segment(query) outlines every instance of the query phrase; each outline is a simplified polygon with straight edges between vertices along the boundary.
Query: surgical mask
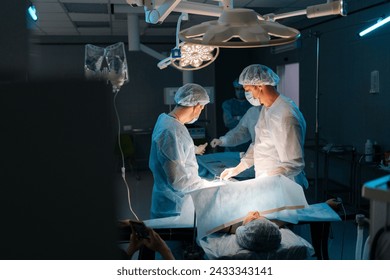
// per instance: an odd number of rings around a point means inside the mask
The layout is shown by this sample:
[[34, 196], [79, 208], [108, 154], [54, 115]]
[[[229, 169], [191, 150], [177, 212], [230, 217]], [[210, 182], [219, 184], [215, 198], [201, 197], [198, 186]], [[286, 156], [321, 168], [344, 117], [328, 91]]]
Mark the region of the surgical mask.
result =
[[192, 124], [198, 120], [198, 117], [197, 117], [193, 119], [189, 122], [186, 123], [188, 124]]
[[251, 105], [255, 106], [259, 106], [261, 105], [259, 100], [253, 97], [253, 96], [252, 92], [245, 92], [245, 96], [247, 100]]

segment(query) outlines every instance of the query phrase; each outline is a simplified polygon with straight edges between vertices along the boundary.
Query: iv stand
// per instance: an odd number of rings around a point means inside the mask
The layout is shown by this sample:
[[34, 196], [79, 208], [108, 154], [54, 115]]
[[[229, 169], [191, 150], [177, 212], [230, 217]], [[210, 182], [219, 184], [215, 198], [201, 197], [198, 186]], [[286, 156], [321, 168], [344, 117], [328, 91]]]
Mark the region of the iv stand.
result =
[[312, 34], [316, 37], [316, 89], [315, 102], [316, 106], [315, 133], [315, 160], [316, 164], [315, 171], [315, 200], [318, 201], [319, 199], [318, 195], [318, 191], [319, 183], [318, 185], [319, 177], [319, 65], [320, 61], [319, 57], [320, 49], [320, 34], [316, 32]]

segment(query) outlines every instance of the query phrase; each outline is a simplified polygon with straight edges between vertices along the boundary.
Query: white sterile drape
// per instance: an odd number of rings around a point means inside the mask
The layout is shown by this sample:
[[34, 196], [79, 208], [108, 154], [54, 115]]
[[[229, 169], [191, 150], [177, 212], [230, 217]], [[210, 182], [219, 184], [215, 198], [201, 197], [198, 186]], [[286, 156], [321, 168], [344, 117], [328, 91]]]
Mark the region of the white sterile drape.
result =
[[282, 175], [275, 175], [277, 176], [266, 177], [234, 182], [228, 181], [224, 185], [205, 188], [200, 189], [190, 192], [196, 211], [196, 215], [198, 235], [197, 238], [201, 239], [205, 236], [226, 227], [241, 221], [249, 211], [258, 211], [264, 216], [270, 219], [277, 219], [291, 223], [298, 223], [298, 215], [296, 209], [301, 209], [308, 206], [302, 187], [296, 183]]

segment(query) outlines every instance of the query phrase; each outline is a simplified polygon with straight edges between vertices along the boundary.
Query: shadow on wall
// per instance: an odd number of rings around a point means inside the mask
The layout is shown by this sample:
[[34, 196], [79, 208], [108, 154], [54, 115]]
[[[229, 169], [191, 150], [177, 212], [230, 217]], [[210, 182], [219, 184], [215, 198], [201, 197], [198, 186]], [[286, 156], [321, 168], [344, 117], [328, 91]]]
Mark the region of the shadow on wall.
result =
[[0, 208], [2, 215], [2, 230], [0, 236], [0, 259], [117, 259], [115, 217], [113, 200], [114, 152], [114, 133], [112, 127], [111, 90], [100, 83], [90, 83], [78, 81], [50, 81], [35, 83], [13, 83], [0, 85], [0, 114], [2, 119], [6, 120], [3, 130], [3, 145], [5, 151], [2, 155]]

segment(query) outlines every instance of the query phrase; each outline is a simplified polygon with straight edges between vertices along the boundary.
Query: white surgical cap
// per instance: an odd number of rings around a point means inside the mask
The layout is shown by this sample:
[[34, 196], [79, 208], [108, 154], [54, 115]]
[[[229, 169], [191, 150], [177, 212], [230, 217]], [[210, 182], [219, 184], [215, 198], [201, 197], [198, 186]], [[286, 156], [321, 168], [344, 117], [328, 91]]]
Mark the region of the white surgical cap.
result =
[[272, 71], [269, 67], [259, 64], [254, 64], [249, 66], [248, 66], [244, 69], [240, 75], [239, 79], [239, 83], [242, 85], [267, 85], [276, 86], [279, 82], [280, 79], [277, 74]]
[[245, 225], [241, 226], [236, 229], [236, 235], [237, 243], [242, 247], [249, 250], [254, 251], [260, 251], [264, 252], [269, 251], [276, 249], [280, 245], [281, 241], [281, 233], [277, 225], [270, 221], [266, 219], [257, 219], [250, 222]]
[[174, 99], [176, 103], [177, 104], [183, 106], [196, 106], [198, 103], [202, 105], [205, 105], [210, 102], [210, 100], [206, 90], [201, 86], [197, 84], [189, 83], [186, 84], [179, 88], [175, 95]]

